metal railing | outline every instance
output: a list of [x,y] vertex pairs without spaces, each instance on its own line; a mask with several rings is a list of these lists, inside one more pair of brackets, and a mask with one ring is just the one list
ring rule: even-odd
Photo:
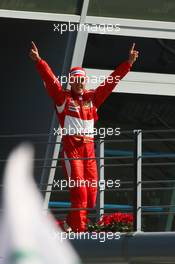
[[[175,143],[174,130],[152,130],[148,131],[136,130],[131,131],[122,131],[121,135],[130,135],[126,138],[108,139],[98,139],[95,141],[96,145],[96,157],[99,177],[99,181],[103,181],[105,178],[105,168],[110,167],[115,168],[126,167],[131,168],[134,176],[132,179],[121,181],[122,185],[132,185],[130,186],[117,189],[117,192],[134,192],[132,205],[128,205],[125,211],[132,211],[134,215],[134,231],[142,231],[142,219],[144,215],[154,215],[159,214],[168,215],[169,219],[169,223],[173,221],[173,217],[175,212],[175,179],[162,179],[142,180],[142,171],[144,167],[162,166],[167,167],[175,166],[175,162],[169,161],[169,159],[175,158],[175,152],[172,148],[170,153],[155,153],[149,152],[147,153],[142,151],[144,143],[164,143],[171,142]],[[20,142],[27,139],[35,145],[55,146],[62,143],[58,142],[54,142],[54,138],[48,142],[42,138],[48,138],[49,134],[22,134],[20,135],[0,135],[0,140],[8,140],[8,145],[10,140],[19,140]],[[155,205],[143,205],[142,201],[143,191],[172,191],[171,204]],[[104,185],[103,187],[98,189],[96,208],[86,208],[90,212],[95,212],[97,220],[104,214],[105,210],[116,210],[116,206],[107,208],[105,202],[105,192],[116,192],[116,189],[106,189]],[[122,144],[129,143],[133,143],[133,148],[128,155],[127,153],[121,155],[118,153],[114,156],[105,156],[105,148],[106,144],[116,142]],[[36,165],[34,169],[44,169],[48,170],[60,168],[61,166],[56,163],[56,166],[51,166],[53,161],[58,162],[62,160],[62,158],[54,157],[46,157],[44,158],[35,158],[35,163],[43,162],[45,164]],[[47,193],[68,192],[68,190],[53,190],[53,182],[48,182],[46,183],[37,183],[42,193],[47,194]],[[154,137],[143,138],[143,135],[151,135],[154,133],[163,134],[167,135],[163,138],[152,138]],[[174,184],[174,186],[143,187],[143,184]],[[70,208],[64,208],[51,208],[55,213],[59,213],[69,211]],[[160,161],[156,162],[149,161],[143,162],[148,159],[160,159]],[[4,163],[8,160],[2,157],[0,160],[0,164]],[[72,208],[70,210],[82,210],[85,208]],[[173,133],[173,136],[168,137],[169,133]],[[168,159],[168,162],[163,161],[164,158]],[[112,159],[113,163],[109,163]],[[46,162],[50,162],[49,166]],[[3,187],[1,183],[0,187]]]

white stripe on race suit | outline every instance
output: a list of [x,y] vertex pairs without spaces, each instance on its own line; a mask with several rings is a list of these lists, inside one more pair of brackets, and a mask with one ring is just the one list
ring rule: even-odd
[[73,117],[68,115],[65,117],[64,126],[64,133],[71,135],[80,134],[84,134],[88,135],[89,133],[89,136],[93,137],[94,129],[94,119],[88,120],[83,120],[79,118]]
[[58,113],[62,113],[64,110],[66,103],[66,98],[64,102],[61,106],[60,104],[60,106],[56,105],[56,110],[57,108]]
[[66,158],[68,158],[66,152],[64,152],[64,156],[65,160],[63,161],[65,161],[65,165],[68,178],[72,177],[71,176],[71,168],[70,161]]

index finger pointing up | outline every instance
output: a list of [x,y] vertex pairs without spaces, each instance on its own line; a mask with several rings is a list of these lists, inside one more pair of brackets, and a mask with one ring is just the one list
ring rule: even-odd
[[131,49],[131,51],[133,51],[135,47],[135,43],[133,43]]
[[37,50],[37,48],[34,42],[32,40],[31,44],[32,42],[32,47],[36,52]]

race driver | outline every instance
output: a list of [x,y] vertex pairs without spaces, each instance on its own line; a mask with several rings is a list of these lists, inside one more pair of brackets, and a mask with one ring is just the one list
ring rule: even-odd
[[94,208],[96,203],[97,189],[98,184],[93,183],[98,181],[96,159],[95,161],[94,140],[93,134],[94,130],[94,124],[98,118],[97,111],[106,98],[110,95],[112,91],[115,87],[119,80],[123,78],[129,71],[131,67],[138,57],[138,52],[135,48],[135,44],[134,42],[129,52],[128,60],[119,65],[104,82],[99,85],[96,90],[88,90],[85,88],[87,76],[84,69],[80,67],[75,67],[70,70],[69,76],[70,90],[63,90],[61,84],[58,79],[54,74],[48,64],[40,56],[36,46],[33,41],[29,56],[35,62],[36,68],[44,83],[50,97],[52,98],[57,116],[62,129],[64,128],[64,135],[62,139],[63,146],[62,153],[64,160],[63,165],[67,179],[75,180],[75,186],[70,188],[71,210],[67,218],[66,223],[74,232],[84,232],[87,228],[87,212],[86,208]]

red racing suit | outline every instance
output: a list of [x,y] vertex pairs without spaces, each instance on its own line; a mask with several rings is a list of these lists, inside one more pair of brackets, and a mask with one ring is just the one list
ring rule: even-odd
[[[54,102],[56,113],[62,129],[66,132],[63,137],[63,147],[62,154],[65,159],[63,166],[66,173],[66,177],[75,181],[76,185],[70,188],[70,192],[71,208],[75,208],[69,212],[67,220],[68,225],[76,232],[85,231],[87,222],[87,212],[86,208],[92,208],[96,205],[97,186],[98,186],[97,167],[95,158],[93,136],[94,122],[98,119],[97,110],[104,101],[111,93],[120,79],[122,79],[128,72],[131,66],[127,61],[122,63],[114,70],[110,76],[110,82],[107,78],[96,90],[84,90],[83,95],[77,95],[68,90],[63,90],[60,83],[48,65],[43,59],[37,62],[36,67],[41,77],[50,96]],[[88,135],[79,133],[79,131],[88,131]],[[83,158],[92,158],[90,159],[81,159]],[[79,210],[74,209],[79,207]]]

